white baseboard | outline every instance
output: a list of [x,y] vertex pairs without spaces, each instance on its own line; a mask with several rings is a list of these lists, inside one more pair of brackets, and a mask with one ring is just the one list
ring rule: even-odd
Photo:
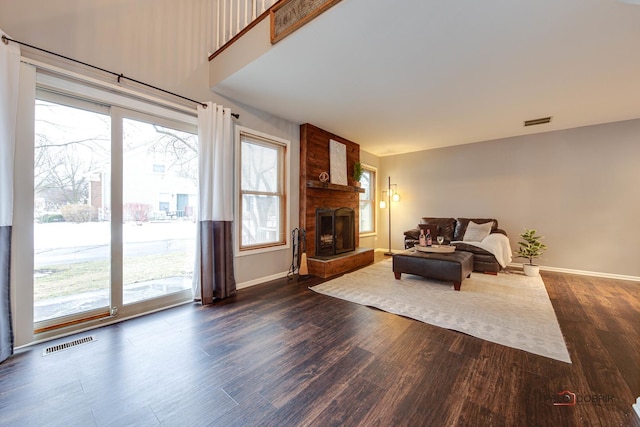
[[288,276],[288,271],[284,272],[278,273],[244,282],[236,284],[236,289],[242,289],[246,288],[267,282],[273,280],[279,279]]
[[[543,266],[541,265],[539,270],[548,271],[596,277],[607,278],[640,282],[640,277],[636,276],[623,275],[590,271],[569,269],[563,268]],[[286,277],[288,273],[288,271],[267,276],[236,284],[236,289],[241,289],[246,288],[267,282],[273,280]],[[520,263],[511,263],[507,266],[522,269],[522,264]],[[375,248],[374,252],[388,252],[388,249],[380,248]],[[393,253],[400,253],[405,250],[392,250]]]
[[[544,266],[540,265],[540,270],[545,271],[557,272],[571,274],[614,279],[640,282],[640,277],[636,276],[623,275],[608,273],[590,271],[570,269],[556,267]],[[508,267],[522,268],[522,263],[510,263]]]

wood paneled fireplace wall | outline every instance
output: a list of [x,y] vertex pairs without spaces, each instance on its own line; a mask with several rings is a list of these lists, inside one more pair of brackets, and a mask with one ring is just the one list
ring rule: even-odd
[[[306,230],[306,248],[308,257],[315,257],[316,227],[316,208],[323,208],[335,209],[345,207],[353,209],[355,213],[355,248],[359,247],[359,195],[360,190],[353,177],[354,163],[360,159],[360,152],[359,145],[353,142],[309,124],[302,124],[300,130],[300,226]],[[322,172],[329,172],[330,168],[329,160],[330,156],[329,151],[330,139],[343,143],[346,147],[348,185],[339,185],[321,182],[319,177]]]

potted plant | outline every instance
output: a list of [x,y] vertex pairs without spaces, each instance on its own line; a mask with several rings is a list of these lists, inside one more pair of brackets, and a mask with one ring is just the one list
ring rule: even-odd
[[546,245],[540,242],[541,236],[536,236],[536,230],[532,230],[526,229],[520,236],[522,240],[518,242],[519,248],[515,256],[519,258],[524,258],[529,260],[529,264],[523,264],[524,273],[528,276],[535,276],[539,275],[539,266],[533,263],[534,258],[541,256],[543,252],[547,249]]
[[354,161],[353,177],[356,182],[356,186],[360,186],[360,180],[363,174],[363,170],[362,165],[359,161],[356,161],[355,163]]

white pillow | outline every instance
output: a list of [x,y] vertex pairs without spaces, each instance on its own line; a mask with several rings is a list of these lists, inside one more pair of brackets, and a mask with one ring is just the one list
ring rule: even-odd
[[464,234],[463,241],[481,241],[485,238],[490,234],[493,223],[493,221],[481,224],[477,224],[472,221],[470,221]]

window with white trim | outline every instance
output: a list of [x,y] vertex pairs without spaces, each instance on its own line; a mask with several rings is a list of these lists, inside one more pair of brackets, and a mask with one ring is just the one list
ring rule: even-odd
[[375,210],[376,180],[376,169],[366,165],[362,165],[363,173],[360,180],[361,188],[365,190],[363,193],[359,193],[360,197],[359,228],[360,235],[367,234],[372,234],[376,232]]
[[278,248],[287,245],[286,232],[288,225],[287,189],[288,147],[290,142],[244,128],[238,127],[237,133],[239,142],[238,207],[239,217],[239,250],[244,252],[257,249]]
[[[168,200],[162,198],[163,193],[196,197],[197,183],[189,173],[195,170],[192,162],[197,153],[197,122],[195,110],[157,100],[148,102],[121,93],[108,84],[88,84],[79,76],[36,69],[23,64],[20,75],[25,88],[20,93],[22,109],[18,116],[18,132],[28,135],[16,150],[16,166],[21,178],[15,182],[15,194],[27,195],[16,200],[15,208],[22,213],[16,237],[21,243],[21,260],[12,268],[20,282],[21,292],[17,293],[16,302],[20,315],[16,318],[17,342],[24,343],[53,337],[66,331],[96,327],[114,320],[116,314],[122,319],[193,300],[189,267],[194,265],[192,248],[195,244],[195,223],[180,220],[156,222],[156,209]],[[177,149],[187,144],[192,157],[188,160]],[[153,164],[166,164],[164,174],[155,174]],[[170,198],[172,211],[180,201],[180,197]],[[153,244],[175,240],[181,243],[169,246]],[[194,211],[189,203],[182,206],[184,214]]]

